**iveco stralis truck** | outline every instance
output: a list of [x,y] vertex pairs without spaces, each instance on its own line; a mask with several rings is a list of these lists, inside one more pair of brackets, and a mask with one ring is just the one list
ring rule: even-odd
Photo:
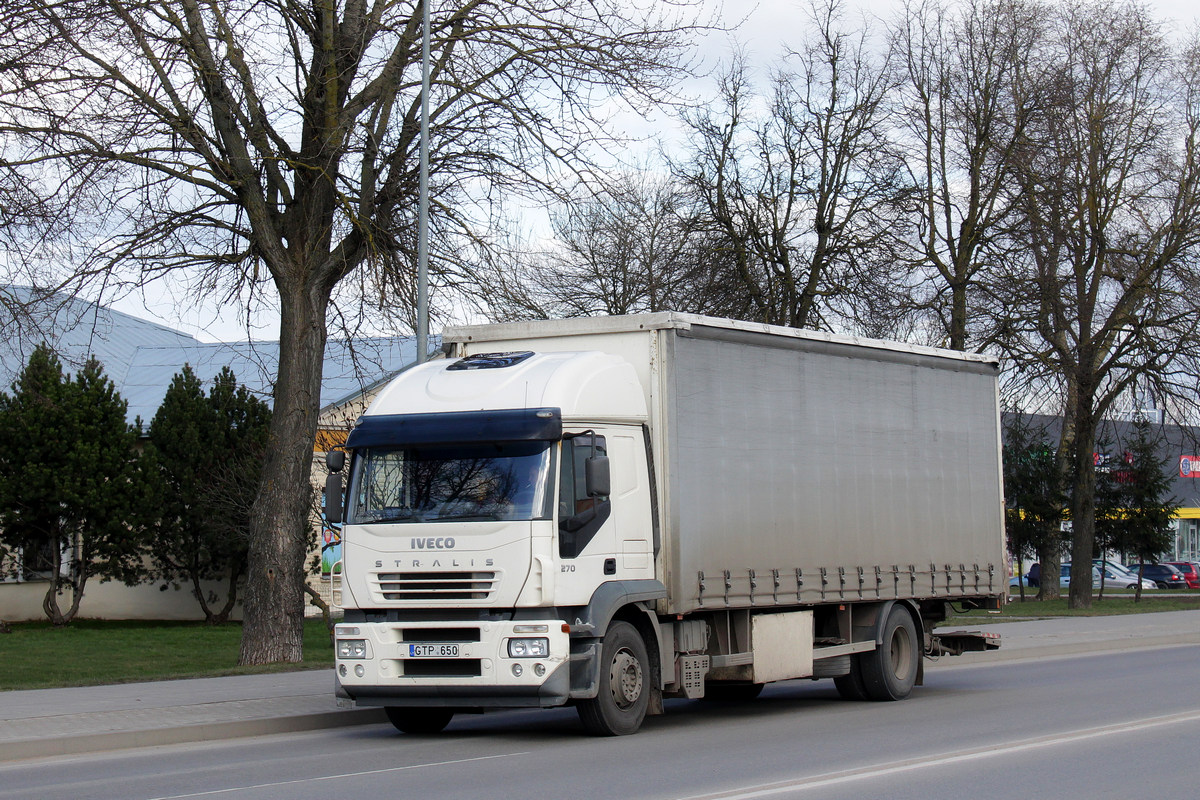
[[343,705],[382,706],[398,730],[437,732],[456,714],[498,708],[575,706],[589,733],[631,734],[670,697],[751,699],[771,681],[830,678],[847,699],[900,700],[922,681],[922,658],[998,646],[994,637],[936,630],[949,608],[997,610],[1005,598],[1006,580],[996,360],[982,356],[676,313],[656,314],[463,327],[443,332],[444,356],[403,372],[383,389],[349,434],[347,488],[336,470],[327,487],[327,512],[343,519],[343,621],[335,626],[337,693]]

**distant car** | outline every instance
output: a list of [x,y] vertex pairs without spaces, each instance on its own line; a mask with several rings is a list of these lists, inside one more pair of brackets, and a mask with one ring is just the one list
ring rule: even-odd
[[[1105,571],[1104,582],[1106,587],[1136,589],[1138,585],[1138,578],[1136,570],[1132,571],[1128,568],[1116,563],[1097,559],[1093,561],[1093,585],[1099,587],[1099,582],[1095,571],[1103,567]],[[1159,588],[1154,580],[1144,576],[1141,582],[1142,590]]]
[[1178,569],[1184,577],[1187,583],[1188,588],[1193,589],[1200,589],[1200,565],[1193,562],[1162,562]]
[[[1022,576],[1013,576],[1009,581],[1009,587],[1018,587],[1023,585],[1028,588],[1035,590],[1039,588],[1039,583],[1035,580],[1031,583],[1028,575]],[[1065,589],[1068,585],[1068,580],[1063,578],[1060,582],[1060,586]]]
[[[1137,574],[1130,574],[1113,564],[1107,564],[1105,568],[1104,582],[1105,588],[1136,589],[1138,584]],[[1012,577],[1009,582],[1009,587],[1017,587],[1024,585],[1029,588],[1038,588],[1037,580],[1029,581],[1030,575]],[[1060,588],[1069,588],[1071,563],[1060,564]],[[1092,576],[1092,582],[1093,588],[1099,588],[1101,584],[1101,573],[1098,565],[1093,565]],[[1142,581],[1142,589],[1155,589],[1158,585],[1152,580],[1147,578]]]
[[1136,574],[1140,567],[1141,573],[1143,577],[1154,581],[1160,589],[1188,589],[1187,580],[1179,570],[1169,564],[1161,563],[1159,564],[1152,564],[1130,565],[1130,570]]
[[[1028,588],[1035,589],[1040,587],[1040,564],[1034,563],[1030,568],[1027,574],[1022,576],[1013,576],[1009,581],[1009,587],[1015,587],[1024,586]],[[1069,584],[1069,574],[1064,574],[1060,579],[1060,588],[1067,588]]]

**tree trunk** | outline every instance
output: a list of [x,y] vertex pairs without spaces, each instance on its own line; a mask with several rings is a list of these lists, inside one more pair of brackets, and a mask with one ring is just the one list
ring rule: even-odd
[[[967,298],[968,284],[964,278],[959,277],[950,284],[951,294],[951,306],[949,340],[948,345],[950,350],[965,351],[967,344],[967,331],[968,313]],[[955,266],[960,276],[962,271]]]
[[242,574],[241,563],[235,563],[230,568],[230,576],[228,586],[226,603],[212,618],[211,625],[221,625],[227,623],[235,607],[238,595],[238,584]]
[[1060,542],[1056,539],[1039,549],[1040,572],[1038,600],[1055,600],[1061,596],[1059,579],[1061,561],[1060,550]]
[[[64,579],[62,574],[63,568],[62,548],[58,539],[54,539],[52,549],[55,555],[52,564],[53,572],[47,592],[43,600],[43,610],[54,627],[62,627],[68,625],[75,617],[79,609],[89,574],[88,565],[84,563],[81,548],[73,547],[72,551],[75,561],[69,568],[70,576]],[[71,603],[64,613],[58,601],[58,597],[63,591],[64,587],[69,587],[71,591]]]
[[334,634],[334,626],[331,615],[331,610],[329,604],[323,599],[318,591],[306,583],[304,588],[309,598],[309,602],[314,606],[321,610],[323,621],[329,633],[331,646],[335,643]]
[[198,570],[192,568],[189,573],[193,589],[193,594],[200,605],[205,617],[204,622],[205,625],[214,625],[214,616],[207,602],[202,586]]
[[1096,475],[1094,454],[1097,424],[1094,409],[1082,400],[1084,396],[1081,391],[1075,423],[1074,468],[1072,472],[1071,502],[1073,523],[1071,581],[1069,591],[1069,607],[1073,609],[1086,609],[1092,606],[1092,561],[1095,542],[1095,493]]
[[278,379],[273,391],[274,408],[258,494],[251,512],[243,629],[239,665],[300,661],[302,657],[305,564],[310,516],[309,488],[320,398],[323,358],[327,332],[325,318],[330,292],[305,288],[281,286],[280,354]]

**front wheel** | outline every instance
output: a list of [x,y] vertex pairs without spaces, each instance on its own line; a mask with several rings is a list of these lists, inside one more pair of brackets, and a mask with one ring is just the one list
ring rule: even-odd
[[864,689],[869,699],[882,701],[901,700],[908,696],[915,684],[922,654],[915,623],[907,608],[898,604],[892,606],[885,622],[881,644],[874,650],[858,655]]
[[640,728],[646,714],[651,687],[652,672],[643,639],[634,627],[628,623],[619,621],[611,624],[602,642],[599,689],[596,697],[579,701],[577,710],[586,731],[592,735],[607,736],[633,734]]
[[437,708],[416,708],[389,706],[384,709],[388,719],[397,730],[410,734],[433,734],[441,732],[450,722],[454,714],[452,710]]

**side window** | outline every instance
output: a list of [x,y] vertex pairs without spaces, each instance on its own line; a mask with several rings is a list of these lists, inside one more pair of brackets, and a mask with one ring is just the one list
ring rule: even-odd
[[586,460],[594,455],[607,455],[605,437],[585,434],[563,440],[560,468],[558,517],[559,521],[559,550],[561,558],[574,558],[580,554],[608,518],[611,511],[611,504],[607,497],[588,497],[586,483]]
[[[585,462],[593,453],[593,437],[589,434],[564,440],[560,474],[559,515],[560,522],[570,517],[580,514],[594,506],[595,499],[588,496],[586,486]],[[600,455],[607,455],[605,440],[604,436],[595,436],[595,454]]]

